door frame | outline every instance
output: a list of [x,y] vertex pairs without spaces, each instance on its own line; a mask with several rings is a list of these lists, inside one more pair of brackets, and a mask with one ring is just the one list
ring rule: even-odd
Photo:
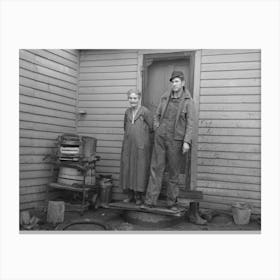
[[193,133],[191,155],[191,168],[190,175],[191,173],[190,186],[190,190],[195,190],[197,183],[197,162],[198,140],[199,114],[199,108],[200,86],[201,54],[201,50],[163,50],[159,50],[154,49],[154,50],[138,50],[137,84],[137,88],[141,93],[143,89],[143,78],[145,67],[145,63],[144,59],[148,58],[155,61],[172,59],[189,57],[192,64],[193,62],[193,85],[192,83],[193,98],[195,106],[195,115]]

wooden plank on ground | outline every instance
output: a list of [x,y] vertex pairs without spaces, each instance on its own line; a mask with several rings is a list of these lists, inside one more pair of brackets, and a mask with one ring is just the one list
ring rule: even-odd
[[180,217],[184,215],[186,210],[184,207],[178,209],[180,210],[175,211],[168,209],[163,206],[159,206],[152,208],[141,208],[141,207],[134,204],[134,203],[114,202],[109,204],[109,208],[114,209],[124,210],[131,211],[136,211],[149,213],[156,214],[167,215],[176,216]]

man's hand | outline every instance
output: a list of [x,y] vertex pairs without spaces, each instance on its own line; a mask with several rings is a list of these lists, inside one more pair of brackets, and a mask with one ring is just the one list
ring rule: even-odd
[[190,148],[190,145],[188,143],[184,142],[182,150],[183,154],[184,154],[188,152]]

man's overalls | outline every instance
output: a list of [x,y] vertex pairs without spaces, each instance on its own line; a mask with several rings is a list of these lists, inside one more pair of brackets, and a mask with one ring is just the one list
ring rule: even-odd
[[183,141],[179,140],[174,140],[174,134],[176,118],[178,112],[179,104],[181,100],[181,97],[175,98],[171,95],[161,123],[159,128],[156,128],[153,152],[152,156],[149,182],[147,190],[145,203],[148,205],[156,205],[157,200],[161,190],[163,175],[165,170],[166,164],[168,164],[167,168],[169,177],[167,188],[167,205],[171,206],[175,204],[179,193],[179,185],[178,187],[181,163],[183,158],[182,151]]

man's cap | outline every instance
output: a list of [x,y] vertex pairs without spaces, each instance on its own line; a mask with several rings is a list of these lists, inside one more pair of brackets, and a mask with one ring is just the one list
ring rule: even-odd
[[170,82],[175,78],[177,77],[181,79],[182,80],[184,80],[184,75],[182,71],[173,71],[170,79]]

